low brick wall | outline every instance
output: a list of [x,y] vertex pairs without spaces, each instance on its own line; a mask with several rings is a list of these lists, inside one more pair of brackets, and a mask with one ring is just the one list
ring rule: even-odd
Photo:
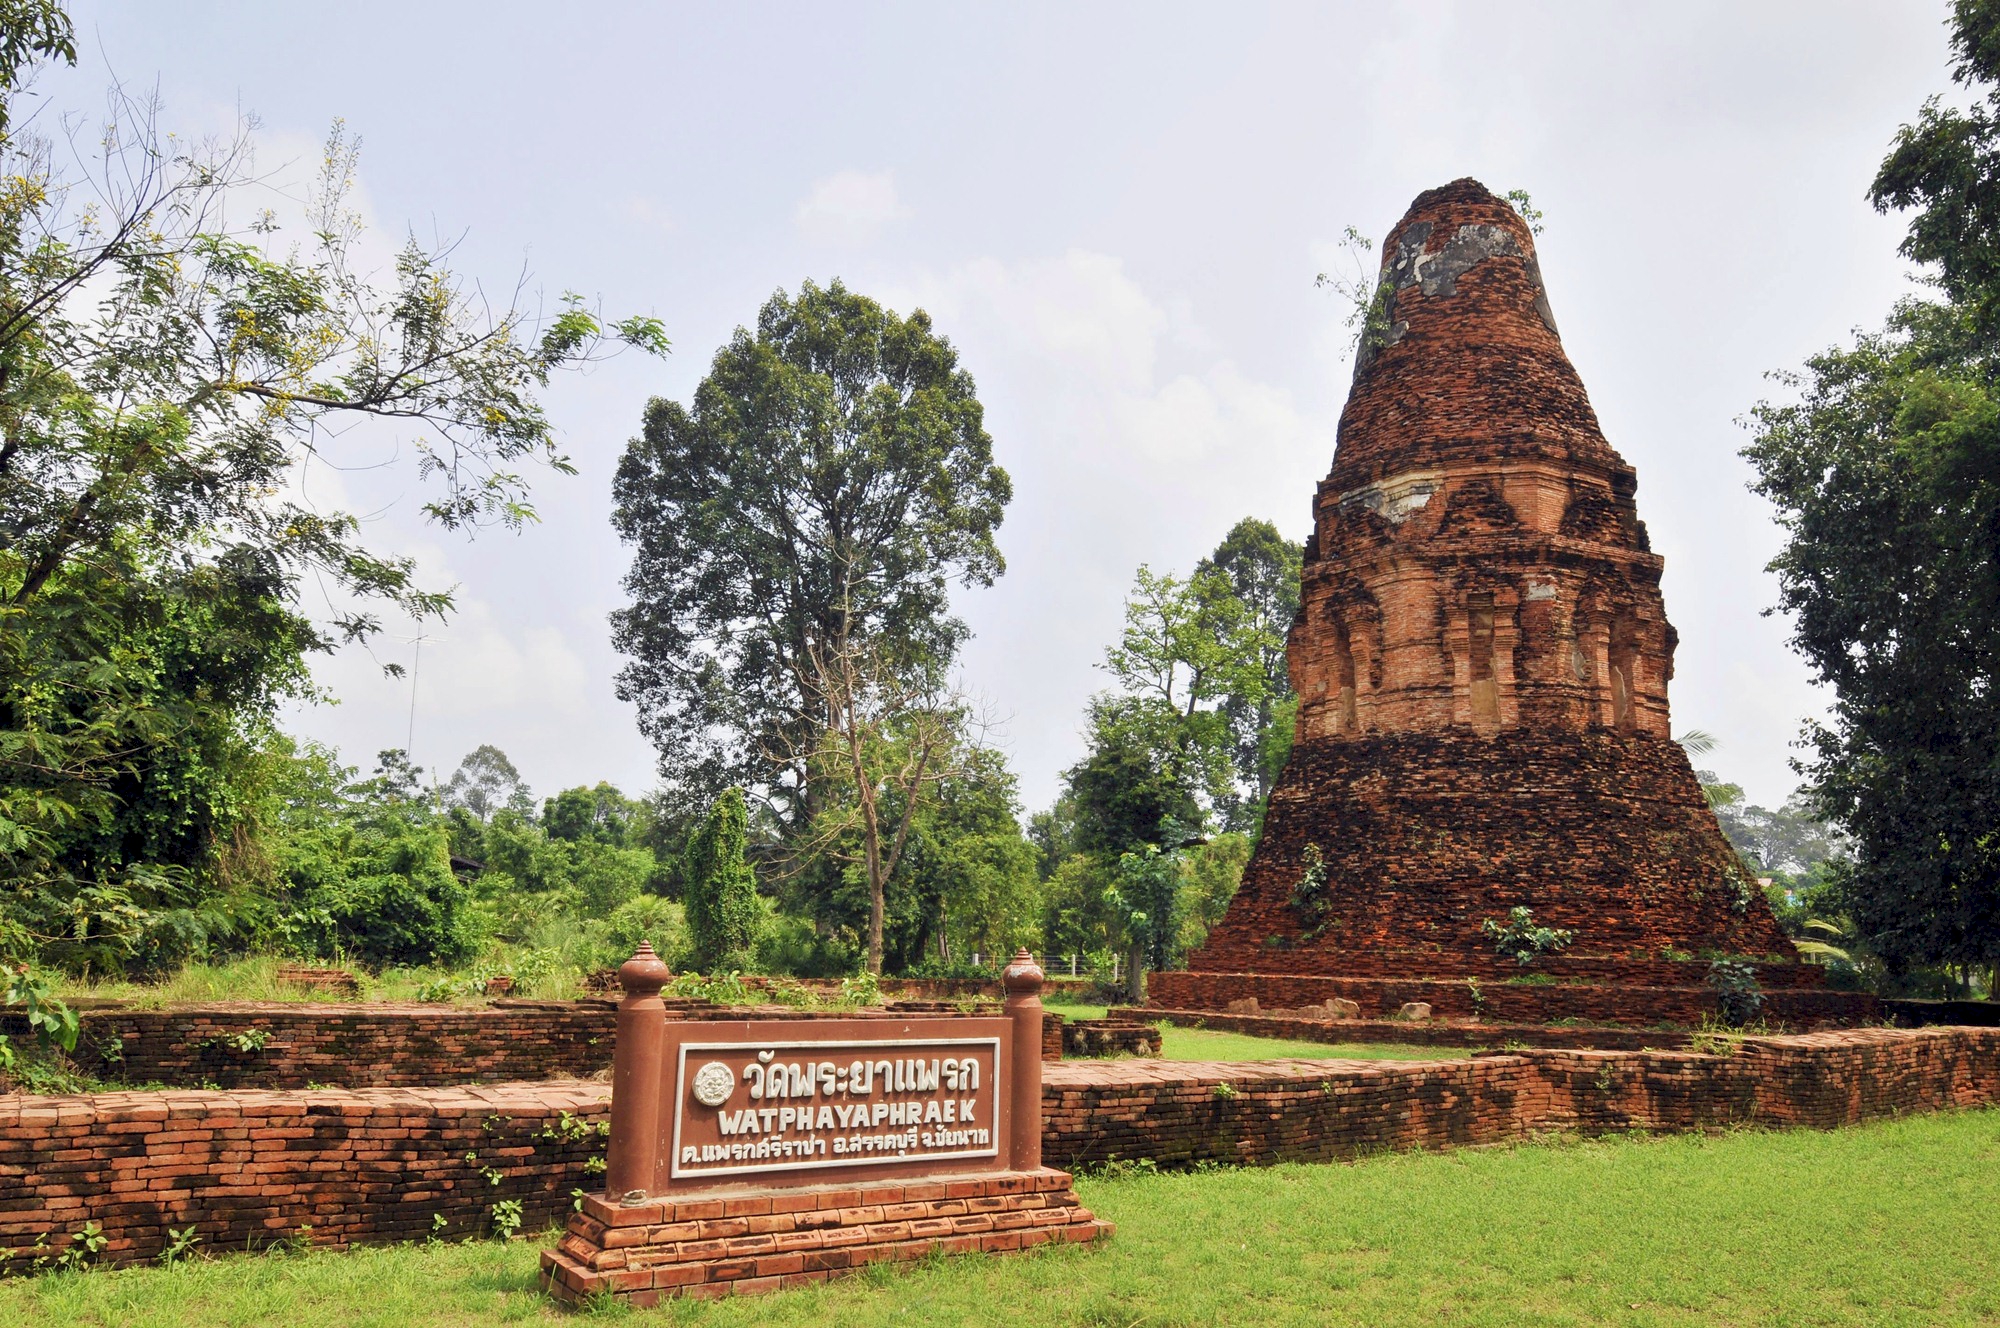
[[[1693,1025],[1717,1009],[1714,993],[1702,986],[1676,987],[1601,985],[1569,980],[1523,981],[1308,976],[1304,975],[1168,971],[1147,975],[1148,1004],[1164,1009],[1225,1011],[1231,1002],[1254,996],[1265,1009],[1311,1006],[1336,997],[1357,1001],[1362,1017],[1388,1017],[1407,1002],[1429,1003],[1438,1016],[1537,1025],[1574,1018],[1602,1025],[1650,1026],[1663,1023]],[[1864,1024],[1881,1018],[1880,1002],[1873,995],[1811,988],[1765,990],[1765,1013],[1770,1019],[1801,1027]]]
[[1145,1157],[1164,1165],[1332,1160],[1372,1151],[1501,1143],[1543,1132],[1682,1131],[1740,1125],[1832,1127],[1911,1112],[2000,1103],[2000,1028],[1907,1030],[1873,1029],[1744,1041],[1733,1057],[1671,1052],[1555,1050],[1491,1053],[1452,1062],[1275,1061],[1253,1064],[1145,1061],[1068,1062],[1045,1068],[1044,1155],[1049,1164],[1070,1168]]
[[1162,1050],[1161,1034],[1156,1022],[1148,1018],[1113,1017],[1075,1021],[1062,1029],[1063,1055],[1082,1058],[1119,1056],[1156,1057]]
[[0,1096],[0,1268],[18,1272],[31,1264],[37,1235],[58,1249],[87,1222],[98,1222],[108,1239],[103,1259],[120,1263],[152,1258],[165,1246],[169,1228],[197,1227],[204,1253],[263,1249],[311,1224],[310,1243],[333,1247],[489,1232],[495,1202],[519,1202],[525,1230],[538,1230],[569,1215],[575,1190],[601,1186],[588,1161],[604,1152],[609,1093],[604,1084],[572,1082],[441,1089],[117,1093],[78,1097]]
[[[195,1088],[294,1089],[325,1087],[432,1087],[588,1077],[609,1070],[615,1039],[615,1001],[510,1001],[482,1007],[373,1003],[227,1003],[158,1011],[110,1006],[80,1010],[81,1033],[73,1060],[89,1075],[118,1082]],[[803,1011],[782,1007],[738,1007],[670,1001],[671,1017],[696,1020],[818,1017],[896,1019],[895,1010]],[[22,1042],[32,1035],[18,1014],[0,1019],[0,1031]],[[1060,1056],[1060,1028],[1046,1035],[1047,1045]]]
[[1693,1035],[1685,1030],[1658,1030],[1588,1026],[1521,1025],[1438,1019],[1415,1021],[1376,1019],[1327,1020],[1275,1014],[1243,1015],[1200,1010],[1163,1009],[1148,1007],[1114,1007],[1109,1014],[1122,1018],[1270,1038],[1325,1043],[1365,1043],[1493,1049],[1516,1045],[1525,1047],[1618,1050],[1683,1050]]
[[[592,1126],[608,1117],[608,1086],[593,1081],[470,1088],[274,1092],[124,1093],[68,1098],[0,1097],[0,1266],[27,1266],[38,1234],[58,1250],[86,1222],[99,1222],[110,1241],[105,1257],[123,1262],[153,1257],[172,1228],[198,1227],[206,1251],[262,1247],[310,1222],[315,1245],[422,1239],[439,1213],[452,1237],[486,1229],[496,1200],[520,1201],[526,1230],[568,1214],[572,1191],[599,1185],[585,1165],[604,1145]],[[1367,1151],[1501,1143],[1548,1131],[1694,1130],[1742,1124],[1829,1127],[1904,1113],[2000,1102],[2000,1028],[1853,1031],[1744,1041],[1734,1057],[1671,1052],[1536,1050],[1445,1062],[1373,1062],[1341,1059],[1222,1064],[1149,1060],[1067,1061],[1044,1066],[1044,1162],[1063,1169],[1144,1157],[1169,1166],[1208,1161],[1251,1164],[1350,1157]]]

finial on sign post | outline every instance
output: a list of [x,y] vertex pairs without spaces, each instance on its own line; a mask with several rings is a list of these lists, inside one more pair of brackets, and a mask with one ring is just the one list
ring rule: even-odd
[[1015,1171],[1035,1171],[1041,1167],[1041,1104],[1043,1009],[1039,996],[1045,975],[1028,950],[1022,946],[1000,976],[1005,996],[1004,1014],[1012,1020],[1011,1091],[1009,1097],[1011,1124],[1010,1164]]
[[618,972],[624,995],[619,1004],[613,1060],[610,1136],[607,1143],[606,1194],[613,1199],[651,1192],[656,1186],[658,1125],[661,1102],[666,1009],[658,994],[672,976],[667,966],[644,939]]

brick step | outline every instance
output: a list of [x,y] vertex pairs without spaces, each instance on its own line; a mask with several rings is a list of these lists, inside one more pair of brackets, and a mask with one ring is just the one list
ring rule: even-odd
[[938,1249],[947,1254],[1020,1251],[1052,1242],[1085,1243],[1109,1236],[1114,1228],[1078,1203],[1069,1173],[1045,1168],[956,1178],[787,1188],[698,1191],[684,1198],[664,1196],[626,1205],[586,1195],[556,1248],[542,1255],[542,1281],[553,1297],[574,1305],[602,1295],[642,1308],[672,1296],[713,1297],[792,1288],[822,1282],[877,1262],[919,1259]]

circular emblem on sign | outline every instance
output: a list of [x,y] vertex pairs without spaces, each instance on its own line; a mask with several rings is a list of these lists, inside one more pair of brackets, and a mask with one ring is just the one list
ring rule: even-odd
[[702,1066],[693,1077],[693,1095],[698,1102],[707,1107],[718,1107],[728,1100],[734,1089],[735,1077],[729,1066],[720,1062],[712,1061]]

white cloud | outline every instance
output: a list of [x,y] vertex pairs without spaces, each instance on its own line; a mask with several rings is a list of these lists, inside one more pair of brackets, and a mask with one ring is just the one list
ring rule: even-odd
[[1015,479],[1016,496],[1000,536],[1010,571],[994,588],[966,596],[958,606],[976,632],[963,660],[969,685],[992,696],[1008,719],[1009,747],[1027,805],[1043,806],[1054,796],[1056,773],[1081,756],[1080,724],[1088,696],[1108,683],[1097,665],[1116,630],[1132,576],[1141,563],[1183,574],[1245,515],[1273,519],[1293,537],[1303,537],[1310,495],[1332,452],[1332,420],[1311,416],[1284,387],[1253,377],[1221,351],[1191,301],[1176,292],[1150,288],[1113,255],[1074,248],[1058,257],[1006,261],[986,256],[880,294],[891,308],[927,308],[975,374],[997,451]]
[[912,215],[899,199],[892,172],[871,173],[843,171],[818,181],[807,198],[798,205],[793,220],[802,237],[819,243],[854,244],[869,242],[888,225]]

